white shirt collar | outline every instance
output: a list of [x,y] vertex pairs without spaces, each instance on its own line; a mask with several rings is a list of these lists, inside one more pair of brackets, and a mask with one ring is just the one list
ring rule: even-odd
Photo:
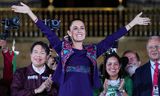
[[[151,66],[156,66],[154,65],[155,63],[155,62],[151,60],[150,61]],[[160,61],[157,62],[160,64]]]
[[32,63],[33,70],[39,74],[40,74],[41,76],[42,72],[43,74],[46,68],[45,64],[42,68],[39,68],[35,67]]

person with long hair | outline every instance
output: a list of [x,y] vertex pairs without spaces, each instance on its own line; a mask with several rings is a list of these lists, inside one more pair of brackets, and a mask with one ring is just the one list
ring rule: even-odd
[[140,13],[128,24],[124,27],[120,28],[118,31],[107,37],[103,40],[97,44],[84,45],[83,43],[85,39],[87,34],[85,25],[83,21],[79,19],[73,19],[69,25],[67,33],[69,38],[67,39],[60,40],[56,34],[56,33],[52,31],[31,11],[30,7],[23,3],[20,3],[20,5],[13,5],[11,8],[14,12],[27,14],[34,22],[37,26],[45,35],[48,39],[50,43],[60,57],[60,61],[55,72],[55,73],[52,78],[53,82],[57,83],[59,86],[59,96],[93,96],[93,89],[96,88],[100,88],[101,84],[100,83],[97,65],[96,60],[100,55],[107,51],[107,49],[111,47],[113,45],[114,41],[125,35],[133,26],[138,25],[147,25],[150,23],[150,19],[146,17],[141,17],[142,13]]
[[100,96],[132,96],[133,87],[131,78],[129,76],[125,76],[122,71],[123,71],[122,66],[123,62],[122,58],[121,58],[115,53],[111,54],[110,54],[106,57],[105,62],[105,75],[104,73],[105,78],[103,86],[103,90],[100,94]]

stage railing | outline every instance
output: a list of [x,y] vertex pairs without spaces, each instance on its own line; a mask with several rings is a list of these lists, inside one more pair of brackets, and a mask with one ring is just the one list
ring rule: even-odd
[[[143,8],[143,10],[137,9],[128,9],[120,10],[116,8],[56,8],[52,10],[44,9],[33,8],[34,13],[40,18],[44,20],[45,19],[57,19],[61,21],[61,23],[59,31],[57,31],[57,34],[61,37],[65,35],[66,35],[67,30],[69,21],[75,18],[79,18],[85,21],[87,32],[87,36],[92,37],[103,37],[111,34],[121,27],[124,26],[132,20],[139,12],[143,11],[144,16],[150,17],[152,21],[151,20],[152,24],[148,26],[136,26],[132,29],[130,31],[126,36],[134,36],[138,37],[156,35],[160,35],[160,17],[159,12],[160,14],[160,9],[147,8]],[[42,37],[44,36],[36,26],[27,15],[14,13],[9,9],[1,8],[0,11],[1,15],[0,16],[0,20],[2,20],[5,18],[10,18],[15,16],[19,16],[20,18],[20,26],[19,30],[13,30],[10,32],[10,36],[17,37]],[[2,23],[0,26],[0,32],[3,32]]]

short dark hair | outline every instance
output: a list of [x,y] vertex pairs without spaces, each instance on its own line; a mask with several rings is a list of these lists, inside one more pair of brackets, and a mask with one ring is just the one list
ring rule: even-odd
[[35,41],[31,47],[30,51],[32,54],[33,48],[37,45],[43,46],[42,47],[45,51],[48,56],[50,51],[50,50],[48,45],[45,43],[41,41],[37,41],[36,43]]

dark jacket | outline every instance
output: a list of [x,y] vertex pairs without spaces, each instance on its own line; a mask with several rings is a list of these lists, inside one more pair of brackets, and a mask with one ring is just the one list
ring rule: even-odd
[[46,66],[46,70],[40,75],[33,70],[32,65],[30,65],[27,67],[21,68],[17,70],[14,74],[13,79],[11,86],[11,96],[52,96],[57,96],[57,90],[55,85],[53,83],[52,90],[49,92],[45,91],[39,94],[37,94],[35,95],[34,90],[35,89],[39,87],[49,76],[51,74],[53,74],[53,71],[47,67]]
[[[147,63],[137,69],[134,76],[133,86],[134,88],[134,93],[133,91],[134,95],[135,96],[152,96],[152,85],[153,87],[152,82],[151,70],[151,66],[150,62],[147,62]],[[160,96],[160,82],[158,82],[159,92],[159,96]],[[160,76],[158,77],[159,79],[160,81]]]

